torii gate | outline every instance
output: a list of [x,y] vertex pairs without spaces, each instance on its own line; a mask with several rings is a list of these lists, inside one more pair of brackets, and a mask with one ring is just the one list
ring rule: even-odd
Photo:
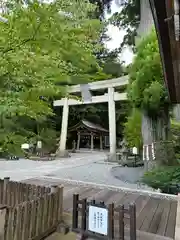
[[[64,98],[63,99],[54,101],[53,105],[56,107],[59,106],[63,106],[63,112],[61,129],[60,142],[59,151],[59,155],[62,156],[66,155],[66,146],[67,134],[68,124],[69,106],[76,105],[88,104],[99,103],[108,102],[108,106],[109,126],[110,148],[110,155],[112,155],[113,156],[116,152],[116,121],[115,102],[118,101],[122,101],[127,100],[127,95],[124,91],[124,93],[120,93],[115,91],[115,88],[124,86],[128,84],[128,76],[124,76],[118,78],[107,80],[93,82],[88,84],[88,86],[89,90],[93,91],[103,89],[108,89],[108,93],[106,93],[103,95],[96,96],[92,96],[91,100],[87,101],[83,101],[72,99],[68,99],[68,97]],[[81,92],[81,85],[75,85],[70,87],[69,86],[68,93],[76,93]]]

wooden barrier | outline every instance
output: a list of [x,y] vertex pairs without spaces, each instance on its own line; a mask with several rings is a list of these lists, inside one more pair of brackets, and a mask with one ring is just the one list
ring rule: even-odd
[[35,198],[44,196],[44,194],[47,194],[51,192],[51,188],[47,187],[33,185],[19,182],[10,181],[10,179],[9,178],[5,178],[3,181],[1,178],[0,183],[0,204],[11,206],[27,201],[35,199]]
[[10,181],[6,178],[5,180],[0,180],[0,193],[1,197],[0,208],[0,239],[7,240],[28,240],[35,239],[39,240],[43,238],[52,232],[56,230],[57,227],[62,220],[63,212],[63,187],[51,186],[53,187],[49,188],[16,182]]
[[[117,207],[114,206],[114,203],[112,203],[107,206],[105,206],[103,202],[97,203],[94,200],[89,203],[87,203],[87,199],[79,199],[79,195],[74,193],[73,198],[73,208],[72,227],[72,231],[82,234],[81,235],[80,239],[86,239],[89,237],[106,240],[112,240],[116,238],[123,240],[125,239],[125,223],[124,225],[125,218],[129,218],[128,219],[130,223],[129,226],[129,234],[130,240],[136,240],[137,233],[136,230],[136,208],[135,204],[130,204],[128,208],[125,208],[123,204]],[[107,209],[108,212],[107,217],[107,234],[98,234],[100,233],[90,231],[87,226],[88,221],[92,221],[88,218],[89,210],[89,206],[93,206],[95,207]],[[81,221],[79,225],[79,222],[79,211],[81,215]]]

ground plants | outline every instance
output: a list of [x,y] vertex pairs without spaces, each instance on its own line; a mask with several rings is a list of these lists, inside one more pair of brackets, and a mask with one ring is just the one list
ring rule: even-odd
[[180,166],[177,161],[177,166],[171,166],[159,167],[145,173],[142,179],[142,182],[151,187],[155,189],[159,189],[164,193],[175,194],[179,193],[180,189]]

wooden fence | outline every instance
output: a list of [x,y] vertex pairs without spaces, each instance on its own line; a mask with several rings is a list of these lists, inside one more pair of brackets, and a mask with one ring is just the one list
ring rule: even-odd
[[[72,227],[72,231],[79,233],[81,233],[81,239],[86,239],[86,237],[91,237],[106,240],[112,240],[116,238],[122,240],[126,239],[127,234],[128,235],[128,239],[132,240],[136,240],[136,205],[134,204],[130,204],[128,208],[126,208],[122,205],[115,207],[113,202],[106,207],[103,202],[98,203],[96,204],[94,200],[90,203],[87,202],[87,199],[79,199],[79,195],[74,193],[73,198],[73,212]],[[87,226],[88,220],[88,208],[90,205],[99,206],[101,206],[108,209],[108,231],[107,235],[97,234],[90,231],[89,231]],[[129,222],[129,227],[125,229],[125,223],[127,219]],[[79,225],[79,212],[81,216],[81,221]]]
[[0,180],[0,239],[5,240],[31,240],[35,239],[39,240],[46,236],[55,230],[60,222],[62,221],[63,211],[63,187],[52,186],[51,188],[47,187],[40,186],[10,181],[8,177],[3,180]]

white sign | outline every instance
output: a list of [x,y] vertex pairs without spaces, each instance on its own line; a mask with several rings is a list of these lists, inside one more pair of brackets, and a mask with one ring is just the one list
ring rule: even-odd
[[135,147],[133,147],[132,152],[135,156],[136,155],[138,154],[138,149]]
[[29,149],[29,144],[25,143],[21,145],[21,149]]
[[156,157],[155,158],[155,154],[154,143],[152,143],[152,157],[154,161]]
[[146,160],[149,161],[149,148],[147,144],[146,149]]
[[39,141],[37,143],[37,148],[40,149],[42,148],[42,143],[43,142]]
[[98,207],[94,206],[89,206],[89,211],[88,226],[88,230],[93,232],[105,235],[109,234],[108,233],[108,210],[105,208]]

